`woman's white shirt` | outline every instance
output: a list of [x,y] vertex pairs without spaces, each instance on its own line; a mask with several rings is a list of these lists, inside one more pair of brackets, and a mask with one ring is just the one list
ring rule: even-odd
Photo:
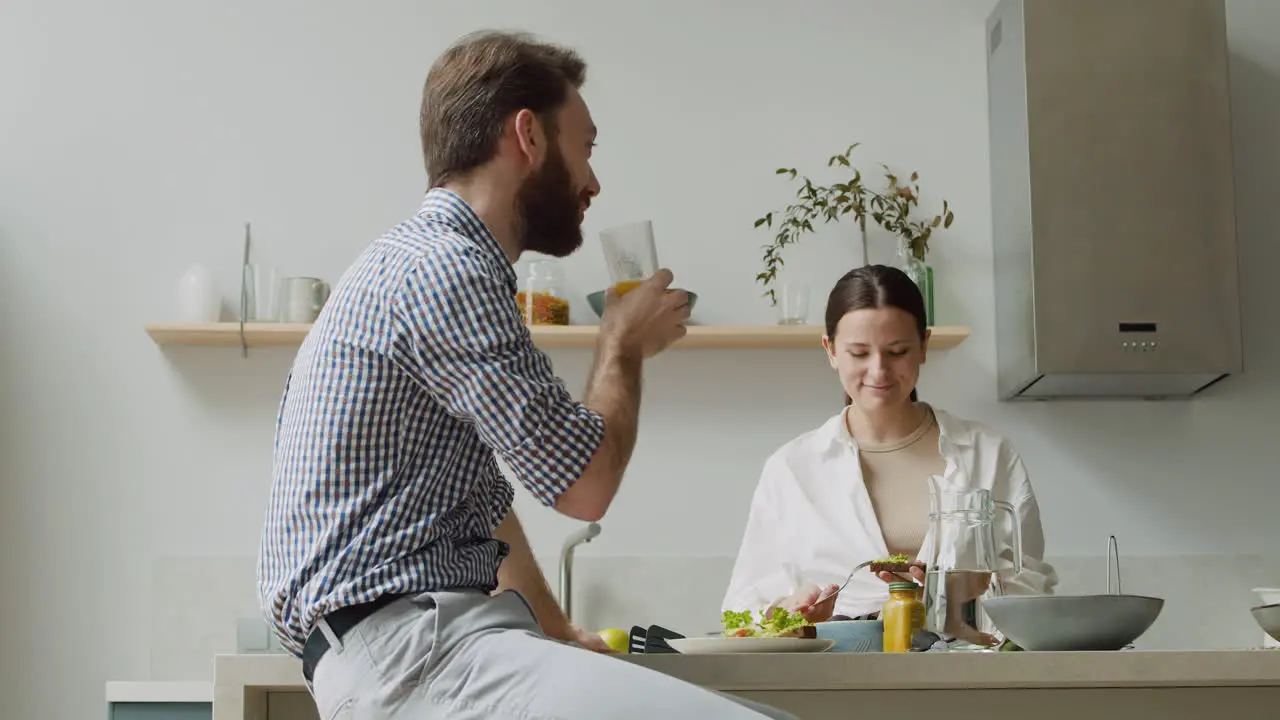
[[[819,586],[842,583],[856,564],[889,555],[863,478],[857,442],[849,435],[842,412],[817,428],[785,444],[767,459],[752,501],[746,527],[722,609],[759,611],[808,582]],[[987,488],[993,499],[1010,503],[1019,517],[1022,539],[1022,571],[1014,576],[1012,523],[1005,512],[996,512],[995,536],[1000,552],[1000,572],[1007,594],[1050,594],[1058,580],[1056,571],[1043,560],[1045,543],[1039,511],[1023,462],[1010,442],[981,423],[958,418],[934,407],[939,430],[939,450],[947,465],[942,477],[929,478],[941,491]],[[879,611],[888,595],[887,585],[868,571],[857,572],[837,599],[834,614],[856,616]],[[930,548],[933,533],[931,529],[923,545]]]

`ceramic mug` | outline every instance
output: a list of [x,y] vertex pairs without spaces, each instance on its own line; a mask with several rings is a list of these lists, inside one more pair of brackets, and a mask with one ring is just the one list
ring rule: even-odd
[[329,284],[317,278],[305,277],[289,277],[282,282],[281,314],[283,323],[313,323],[318,317],[331,292]]

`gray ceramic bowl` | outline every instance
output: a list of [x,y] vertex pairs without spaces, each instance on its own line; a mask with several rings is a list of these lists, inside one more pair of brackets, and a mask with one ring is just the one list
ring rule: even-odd
[[1148,630],[1160,613],[1164,604],[1164,599],[1143,596],[1116,594],[1096,595],[1065,595],[1005,596],[983,600],[983,606],[994,625],[1017,645],[1028,651],[1098,651],[1119,650],[1130,644]]
[[817,637],[821,639],[829,639],[836,642],[828,652],[883,652],[883,622],[879,620],[845,620],[843,621],[828,621],[815,624]]
[[1280,603],[1275,604],[1263,605],[1252,607],[1250,611],[1255,621],[1263,631],[1273,639],[1280,642]]
[[[588,294],[587,299],[590,306],[598,317],[602,317],[605,299],[605,291],[601,290]],[[689,297],[689,306],[691,311],[694,308],[697,298],[696,292],[686,291]]]

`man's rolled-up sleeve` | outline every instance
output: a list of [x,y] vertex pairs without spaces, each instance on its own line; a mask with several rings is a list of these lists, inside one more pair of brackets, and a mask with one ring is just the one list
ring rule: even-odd
[[471,422],[484,442],[510,467],[519,482],[544,504],[550,505],[579,479],[604,439],[604,418],[574,399],[552,369],[547,356],[536,347],[521,317],[507,269],[481,251],[449,247],[430,251],[413,273],[408,274],[393,307],[399,347],[397,355],[411,375],[454,416]]

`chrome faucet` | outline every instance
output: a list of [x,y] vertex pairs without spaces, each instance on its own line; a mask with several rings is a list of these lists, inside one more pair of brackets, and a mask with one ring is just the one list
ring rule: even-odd
[[559,577],[559,602],[568,620],[572,623],[572,568],[574,551],[576,546],[590,541],[600,534],[601,528],[597,523],[593,522],[584,528],[568,537],[563,545],[560,556]]

